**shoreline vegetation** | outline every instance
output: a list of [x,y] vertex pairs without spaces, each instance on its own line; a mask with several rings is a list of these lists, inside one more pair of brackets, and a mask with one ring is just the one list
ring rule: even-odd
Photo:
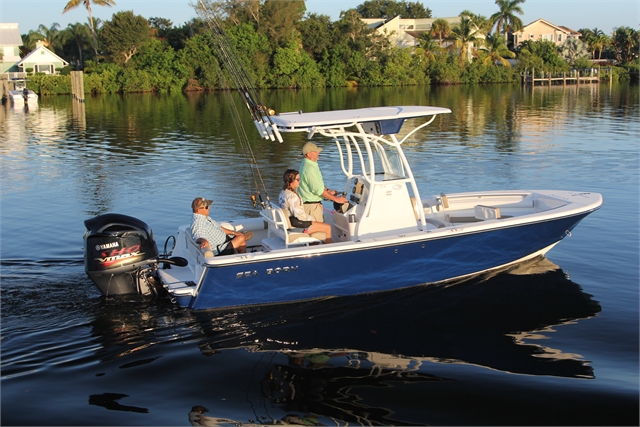
[[[639,31],[626,27],[617,28],[610,37],[596,29],[580,29],[581,39],[569,39],[559,46],[548,40],[526,41],[515,48],[504,36],[523,27],[518,15],[525,0],[496,0],[497,12],[489,18],[464,10],[457,25],[449,25],[445,19],[435,19],[429,32],[422,33],[417,47],[403,48],[394,45],[390,34],[379,34],[365,24],[361,18],[431,18],[431,11],[420,3],[388,0],[369,0],[355,8],[342,13],[339,20],[332,22],[327,15],[306,14],[304,0],[253,0],[242,2],[227,0],[207,0],[200,3],[200,16],[212,11],[221,19],[227,35],[238,52],[242,66],[258,89],[275,89],[472,84],[519,83],[526,73],[568,74],[577,69],[608,68],[607,81],[637,79],[639,68]],[[166,18],[146,18],[127,11],[115,13],[110,21],[89,18],[94,25],[75,23],[60,31],[57,22],[48,28],[43,25],[23,36],[23,57],[39,42],[72,64],[55,75],[28,72],[27,87],[42,96],[72,94],[70,71],[84,70],[84,94],[139,93],[163,93],[219,90],[228,87],[206,20],[197,18],[178,27]],[[99,2],[92,0],[97,5],[115,4],[112,0]]]

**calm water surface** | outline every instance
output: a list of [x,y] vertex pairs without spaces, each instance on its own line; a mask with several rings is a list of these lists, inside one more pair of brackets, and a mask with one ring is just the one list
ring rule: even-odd
[[[583,86],[526,89],[509,86],[270,92],[262,95],[276,111],[335,109],[385,105],[417,104],[450,107],[453,112],[412,137],[405,149],[424,194],[491,189],[562,189],[603,193],[605,205],[583,222],[545,258],[514,269],[445,286],[420,286],[400,291],[279,306],[216,311],[190,311],[144,297],[103,298],[83,272],[83,220],[110,211],[138,217],[152,226],[160,250],[179,225],[190,222],[190,202],[196,195],[214,198],[212,216],[219,219],[259,215],[249,202],[254,185],[221,94],[114,96],[89,98],[84,106],[74,105],[70,98],[45,98],[30,112],[5,106],[0,109],[1,223],[1,425],[210,425],[269,424],[342,425],[639,425],[638,339],[639,189],[638,137],[640,131],[638,86]],[[253,150],[272,198],[278,194],[282,170],[299,165],[303,135],[287,135],[283,144],[260,141],[249,126]],[[336,157],[326,149],[321,160],[326,182],[333,188],[342,185]],[[343,269],[364,267],[336,265],[336,276]]]

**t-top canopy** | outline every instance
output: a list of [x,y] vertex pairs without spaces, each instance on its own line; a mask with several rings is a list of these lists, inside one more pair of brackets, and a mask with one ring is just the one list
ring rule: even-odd
[[450,109],[446,108],[426,106],[392,106],[390,107],[377,107],[343,110],[304,113],[300,112],[282,113],[270,118],[280,132],[308,131],[315,127],[349,126],[358,123],[364,123],[413,118],[430,116],[447,113],[452,113]]

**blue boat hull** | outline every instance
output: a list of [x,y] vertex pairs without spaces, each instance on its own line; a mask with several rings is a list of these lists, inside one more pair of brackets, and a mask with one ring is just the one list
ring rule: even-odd
[[313,255],[292,256],[221,267],[209,267],[195,297],[179,298],[178,304],[195,309],[215,308],[287,302],[324,297],[376,292],[401,288],[420,284],[438,282],[473,274],[507,265],[550,247],[564,238],[590,211],[579,215],[467,234],[452,235],[440,238],[429,238],[408,243],[376,246],[371,248]]

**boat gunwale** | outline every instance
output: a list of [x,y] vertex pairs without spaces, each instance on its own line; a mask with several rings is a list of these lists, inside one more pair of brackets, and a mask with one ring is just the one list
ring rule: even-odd
[[[221,268],[245,265],[268,261],[278,261],[284,259],[306,258],[307,257],[339,254],[343,253],[403,246],[451,238],[453,232],[458,236],[464,236],[508,229],[525,225],[532,225],[552,221],[561,220],[578,216],[586,216],[599,209],[601,205],[590,209],[563,215],[555,215],[551,217],[545,217],[535,221],[514,221],[526,216],[493,220],[488,220],[477,223],[469,223],[462,226],[455,225],[435,230],[417,231],[403,235],[364,239],[359,241],[336,242],[329,245],[322,245],[310,247],[303,247],[287,248],[243,254],[238,254],[208,259],[203,264],[205,268]],[[487,227],[483,223],[490,222],[491,226]],[[500,226],[495,226],[496,223],[504,223]]]

